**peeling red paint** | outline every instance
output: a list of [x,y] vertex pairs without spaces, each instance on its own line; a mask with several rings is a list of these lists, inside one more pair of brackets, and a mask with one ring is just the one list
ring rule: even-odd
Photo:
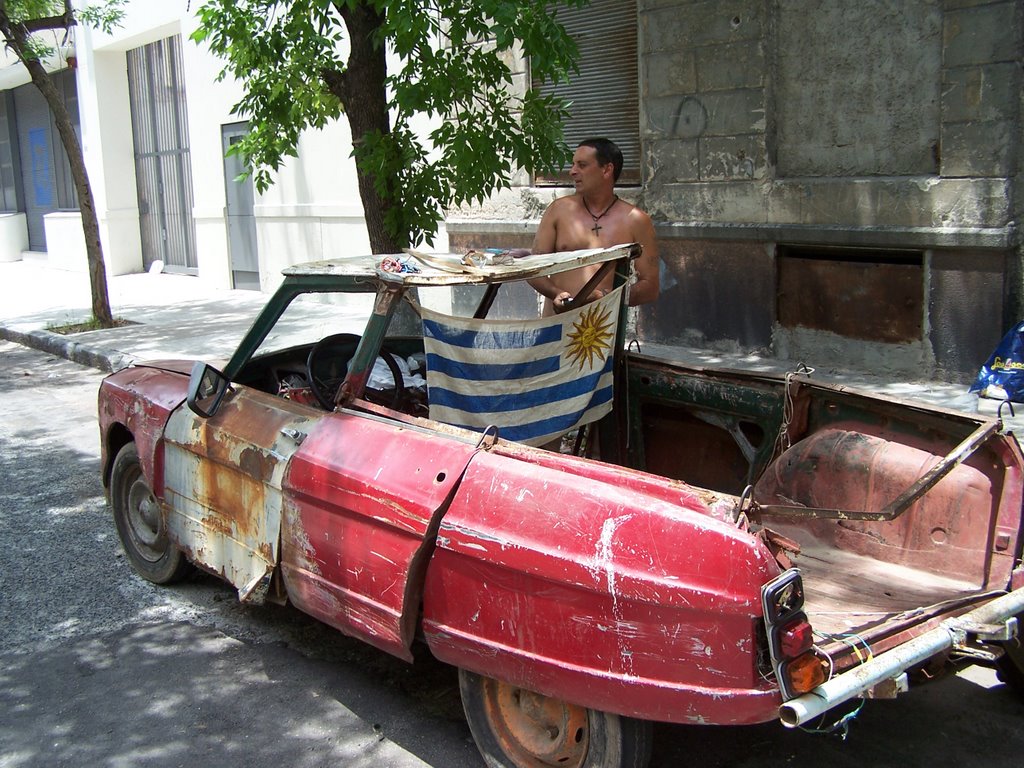
[[[570,690],[587,705],[606,710],[624,706],[640,717],[683,722],[697,700],[707,722],[757,722],[771,718],[778,697],[758,674],[752,655],[761,584],[779,573],[779,566],[759,539],[709,517],[704,506],[690,490],[635,474],[627,480],[623,469],[586,462],[570,463],[581,471],[562,472],[557,456],[538,455],[536,463],[510,462],[511,454],[521,459],[528,452],[502,448],[475,456],[442,523],[424,594],[424,630],[434,655],[450,663],[479,669],[479,657],[487,656],[489,674],[535,691]],[[716,704],[711,691],[728,692],[724,702]],[[745,640],[746,653],[737,653],[737,637]]]
[[282,546],[282,571],[290,599],[301,609],[331,625],[410,661],[422,570],[433,546],[432,532],[473,451],[473,446],[343,412],[327,416],[294,456],[285,481],[286,497]]
[[172,411],[184,402],[189,378],[180,374],[147,367],[136,367],[122,370],[105,378],[101,386],[99,416],[104,477],[114,457],[108,448],[108,439],[114,425],[124,426],[135,440],[144,474],[152,481],[150,486],[157,498],[162,498],[162,467],[157,457],[157,447],[165,425]]

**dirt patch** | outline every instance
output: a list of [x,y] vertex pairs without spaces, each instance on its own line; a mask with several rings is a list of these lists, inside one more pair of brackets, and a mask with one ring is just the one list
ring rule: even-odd
[[105,326],[95,319],[91,319],[87,321],[74,323],[67,323],[56,325],[48,325],[46,330],[62,335],[71,335],[91,331],[134,325],[139,323],[121,318],[115,318],[111,326]]

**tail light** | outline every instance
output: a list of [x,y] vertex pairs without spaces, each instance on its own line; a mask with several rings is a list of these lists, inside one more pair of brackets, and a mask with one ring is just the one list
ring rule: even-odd
[[805,615],[800,613],[786,624],[776,628],[778,647],[781,657],[788,659],[793,659],[810,650],[813,644],[813,631]]
[[825,682],[826,677],[822,661],[814,652],[807,652],[792,660],[780,664],[778,675],[781,689],[785,680],[785,689],[789,690],[791,696],[798,696],[808,692]]
[[801,575],[797,569],[789,569],[762,587],[762,605],[771,660],[784,701],[807,692],[823,682],[825,678],[822,662],[813,651],[813,630],[803,610],[804,594]]
[[801,611],[804,601],[802,578],[798,569],[793,568],[786,571],[762,587],[762,604],[766,621],[770,626],[774,626]]

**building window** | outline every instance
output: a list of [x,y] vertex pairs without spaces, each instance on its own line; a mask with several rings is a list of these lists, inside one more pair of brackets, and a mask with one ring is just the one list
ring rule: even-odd
[[16,153],[16,135],[13,131],[14,127],[12,118],[13,110],[12,95],[10,91],[3,91],[0,95],[0,211],[7,212],[15,212],[19,210],[19,206],[17,198],[17,170],[15,165]]
[[[55,153],[56,160],[54,166],[58,209],[63,210],[79,210],[80,204],[68,156],[54,120],[51,124],[51,144],[59,148]],[[52,82],[60,93],[64,104],[67,110],[80,145],[82,141],[79,114],[76,78],[74,70],[68,69],[51,76]]]
[[[638,63],[637,32],[637,9],[635,0],[593,0],[584,8],[559,8],[557,17],[579,46],[579,72],[566,83],[532,85],[541,94],[554,94],[570,102],[570,116],[565,126],[565,139],[572,148],[586,138],[603,137],[611,139],[621,148],[624,156],[624,166],[619,184],[640,184],[640,163]],[[557,175],[536,178],[537,184],[566,184],[568,180],[567,169]]]

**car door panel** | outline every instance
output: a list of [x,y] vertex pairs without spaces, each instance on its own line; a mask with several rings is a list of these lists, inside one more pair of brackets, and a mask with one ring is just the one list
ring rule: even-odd
[[409,660],[425,566],[430,554],[439,521],[476,447],[473,443],[426,432],[362,414],[343,412],[325,416],[294,456],[285,479],[284,525],[282,533],[282,571],[289,598],[298,608],[343,631]]
[[273,570],[278,562],[282,504],[281,483],[288,461],[319,417],[317,410],[246,387],[238,387],[227,396],[215,416],[201,418],[183,405],[171,415],[164,433],[164,500],[167,510],[168,530],[192,561],[216,573],[238,588],[240,600],[258,603],[264,599]]

